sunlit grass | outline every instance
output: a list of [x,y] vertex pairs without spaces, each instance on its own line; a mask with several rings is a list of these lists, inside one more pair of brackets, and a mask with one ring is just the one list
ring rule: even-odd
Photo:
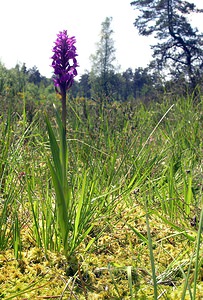
[[[38,256],[40,264],[46,260],[51,264],[50,253],[65,254],[66,258],[60,265],[65,275],[64,290],[59,290],[53,285],[58,294],[77,298],[102,299],[161,299],[199,299],[202,286],[202,163],[203,159],[202,122],[202,102],[195,106],[189,97],[185,99],[179,99],[174,105],[168,101],[161,104],[152,103],[148,108],[142,104],[114,103],[102,108],[88,99],[85,104],[71,102],[68,110],[67,133],[67,142],[63,145],[63,134],[59,119],[52,112],[45,123],[38,112],[30,125],[26,120],[26,111],[18,117],[12,112],[6,112],[0,123],[1,151],[0,160],[0,217],[0,247],[2,255],[11,249],[19,264],[23,262],[27,271],[32,262],[27,253],[36,248],[44,252]],[[7,281],[1,278],[0,289],[4,289],[5,299],[12,299],[13,295],[34,294],[35,286],[30,281],[19,290],[12,289],[12,295]],[[10,262],[2,259],[1,266]],[[39,282],[40,272],[36,278],[35,283]],[[46,289],[42,289],[42,295],[46,295]]]

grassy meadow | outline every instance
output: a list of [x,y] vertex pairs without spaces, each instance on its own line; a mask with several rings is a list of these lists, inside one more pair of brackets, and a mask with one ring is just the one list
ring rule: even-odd
[[[136,102],[114,102],[103,105],[84,98],[69,100],[67,104],[67,143],[63,144],[60,134],[60,125],[51,104],[32,107],[22,98],[18,99],[21,109],[18,113],[6,100],[5,96],[1,100],[5,105],[0,118],[0,299],[138,299],[202,299],[203,291],[203,252],[202,241],[203,219],[203,99],[196,104],[191,97],[163,96],[160,102],[152,102],[147,105]],[[61,174],[61,186],[56,174]],[[56,105],[61,104],[55,98]]]

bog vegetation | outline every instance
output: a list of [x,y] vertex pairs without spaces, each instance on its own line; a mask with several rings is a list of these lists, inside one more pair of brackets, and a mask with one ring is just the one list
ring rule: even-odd
[[67,102],[67,212],[66,218],[68,246],[65,256],[58,212],[55,201],[56,193],[49,164],[53,162],[45,119],[45,114],[49,115],[49,121],[56,137],[55,151],[60,151],[57,145],[60,141],[57,131],[55,111],[53,104],[60,109],[60,102],[49,80],[40,77],[42,82],[31,82],[31,70],[27,74],[17,67],[10,71],[1,66],[5,73],[1,76],[0,159],[0,215],[0,298],[5,299],[173,299],[200,299],[203,292],[202,241],[202,191],[203,185],[202,170],[203,102],[201,94],[198,89],[198,101],[191,95],[180,96],[162,91],[145,103],[137,98],[121,102],[112,98],[108,101],[97,101],[83,97],[70,96]]

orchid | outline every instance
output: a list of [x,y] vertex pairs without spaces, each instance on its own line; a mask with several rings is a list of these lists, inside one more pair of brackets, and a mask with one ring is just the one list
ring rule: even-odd
[[63,32],[59,32],[59,34],[57,34],[57,38],[55,42],[55,46],[53,48],[54,55],[51,58],[53,59],[52,66],[54,69],[54,73],[55,75],[54,80],[54,84],[58,92],[62,94],[63,92],[67,90],[72,86],[74,79],[74,78],[77,74],[76,66],[77,68],[78,66],[76,58],[77,54],[76,53],[76,48],[74,45],[76,41],[75,37],[68,37],[67,32],[65,29]]
[[62,94],[72,86],[74,79],[74,78],[77,74],[77,70],[76,69],[78,66],[76,58],[77,54],[76,53],[76,48],[74,45],[76,41],[75,37],[68,37],[67,33],[67,29],[63,31],[58,34],[57,33],[57,38],[55,42],[55,46],[53,48],[54,55],[51,58],[53,59],[52,66],[54,69],[54,84],[58,93]]
[[74,81],[74,77],[78,74],[76,69],[78,66],[77,60],[76,58],[77,56],[75,44],[76,40],[74,36],[70,38],[67,34],[67,30],[63,30],[57,34],[57,38],[55,42],[55,46],[53,48],[52,64],[54,71],[54,75],[53,79],[56,91],[61,95],[62,99],[62,119],[65,130],[66,118],[66,92],[72,85]]

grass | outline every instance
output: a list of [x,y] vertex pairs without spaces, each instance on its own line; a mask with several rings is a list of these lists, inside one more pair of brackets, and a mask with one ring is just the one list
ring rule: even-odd
[[10,110],[0,118],[0,137],[1,141],[0,162],[0,252],[0,299],[88,299],[201,299],[203,289],[202,232],[203,207],[202,190],[203,185],[202,170],[203,102],[196,104],[189,98],[179,98],[174,104],[172,99],[148,105],[127,103],[112,103],[103,108],[88,100],[69,102],[67,129],[67,140],[65,144],[59,116],[51,113],[45,123],[42,111],[37,111],[31,124],[27,123],[25,109],[20,116]]

